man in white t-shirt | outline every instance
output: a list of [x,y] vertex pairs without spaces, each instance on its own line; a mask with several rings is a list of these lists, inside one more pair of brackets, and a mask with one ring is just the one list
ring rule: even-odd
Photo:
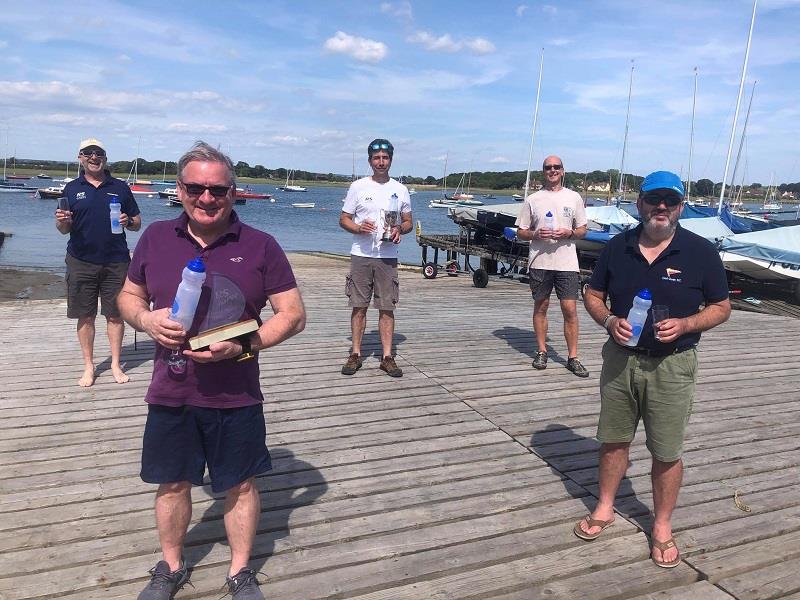
[[568,350],[567,368],[579,377],[588,377],[589,373],[577,358],[578,330],[577,301],[580,284],[580,272],[574,240],[586,236],[587,222],[583,201],[579,194],[562,186],[564,172],[562,160],[556,156],[549,156],[543,161],[544,189],[527,197],[516,222],[518,239],[530,240],[528,268],[530,285],[534,301],[533,324],[537,345],[537,350],[532,365],[535,369],[545,369],[547,365],[547,354],[546,339],[548,326],[547,313],[551,292],[555,285],[564,320],[564,333]]
[[394,309],[399,299],[399,283],[397,271],[398,245],[402,236],[413,229],[410,198],[407,188],[389,176],[393,155],[393,145],[386,139],[376,139],[368,145],[368,160],[374,175],[353,182],[348,191],[339,221],[341,227],[354,235],[351,251],[351,269],[346,279],[346,291],[352,311],[351,318],[352,344],[351,353],[341,371],[344,375],[353,375],[362,366],[361,345],[365,330],[367,309],[371,301],[379,311],[378,327],[382,346],[380,369],[393,377],[402,377],[402,371],[397,365],[392,354],[392,343],[394,328]]

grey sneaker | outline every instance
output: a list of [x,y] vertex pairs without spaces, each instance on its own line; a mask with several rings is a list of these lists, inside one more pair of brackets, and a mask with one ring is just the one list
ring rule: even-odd
[[580,362],[577,357],[573,358],[569,358],[567,364],[567,369],[573,372],[576,376],[584,378],[589,376],[589,372]]
[[541,370],[546,369],[548,357],[546,352],[540,352],[540,351],[535,354],[532,365],[535,369]]
[[352,353],[340,371],[344,375],[351,375],[355,374],[358,369],[360,369],[363,364],[363,360],[361,358],[358,354]]
[[249,568],[245,567],[232,577],[227,577],[226,580],[229,592],[234,600],[266,600],[259,588],[259,584],[256,578],[256,572]]
[[157,563],[149,572],[151,575],[151,580],[142,592],[138,595],[138,600],[172,600],[174,596],[189,579],[189,574],[184,562],[181,560],[181,567],[172,573],[167,562],[162,560]]
[[403,373],[402,369],[398,367],[393,357],[391,356],[387,356],[382,359],[380,363],[379,368],[387,373],[390,377],[402,377]]

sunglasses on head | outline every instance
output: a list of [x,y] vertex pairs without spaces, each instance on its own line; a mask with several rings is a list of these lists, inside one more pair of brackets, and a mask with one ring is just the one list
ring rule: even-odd
[[375,151],[380,150],[393,150],[393,146],[389,143],[374,143],[370,145],[370,149]]
[[106,157],[106,152],[103,150],[84,150],[80,152],[80,156],[89,157],[95,156],[99,158],[103,158]]
[[562,170],[563,165],[559,164],[557,165],[544,165],[543,167],[544,171],[558,170]]
[[194,197],[198,197],[207,191],[215,198],[225,198],[232,186],[217,185],[215,186],[207,186],[200,184],[180,182],[183,187],[189,196]]
[[641,198],[643,202],[651,206],[658,206],[663,202],[668,207],[676,207],[683,201],[683,197],[678,194],[678,193],[670,191],[652,191],[644,193]]

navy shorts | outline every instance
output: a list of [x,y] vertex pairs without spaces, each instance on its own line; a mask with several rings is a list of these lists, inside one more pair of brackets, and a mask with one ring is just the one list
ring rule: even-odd
[[238,408],[220,409],[189,406],[174,407],[152,404],[148,405],[148,413],[143,440],[141,478],[145,482],[158,484],[188,481],[197,486],[203,485],[203,477],[207,464],[213,492],[223,492],[258,474],[271,470],[271,460],[265,441],[266,431],[262,405],[260,404]]

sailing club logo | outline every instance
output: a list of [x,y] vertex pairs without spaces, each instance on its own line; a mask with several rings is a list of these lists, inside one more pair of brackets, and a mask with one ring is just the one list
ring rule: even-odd
[[677,276],[681,275],[682,271],[674,268],[666,267],[666,275],[661,278],[662,280],[667,281],[678,283],[682,283],[682,278]]
[[229,259],[230,261],[235,263],[239,263],[243,261],[243,257],[233,257]]
[[77,201],[78,200],[83,199],[86,197],[86,192],[78,192],[76,196]]

